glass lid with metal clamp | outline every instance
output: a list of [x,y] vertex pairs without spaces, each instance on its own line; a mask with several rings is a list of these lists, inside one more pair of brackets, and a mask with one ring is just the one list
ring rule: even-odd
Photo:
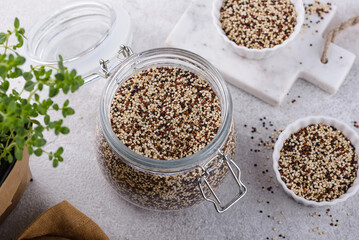
[[[235,161],[236,136],[233,120],[233,107],[230,93],[222,77],[213,65],[203,58],[194,53],[182,49],[168,48],[153,49],[139,53],[134,53],[129,46],[131,41],[130,17],[122,8],[114,8],[109,1],[87,1],[70,4],[36,25],[30,33],[27,49],[31,62],[54,65],[59,54],[63,56],[65,65],[78,71],[87,83],[96,79],[106,79],[107,83],[101,97],[96,138],[98,163],[104,175],[114,189],[126,200],[140,207],[157,210],[176,210],[186,208],[206,200],[212,202],[218,212],[222,213],[231,207],[248,191],[240,179],[241,171]],[[216,192],[228,174],[232,176],[238,192],[226,202],[222,202]]]

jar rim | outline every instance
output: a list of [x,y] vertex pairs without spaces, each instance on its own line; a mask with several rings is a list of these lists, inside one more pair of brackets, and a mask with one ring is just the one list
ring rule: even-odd
[[[113,72],[107,84],[104,89],[101,99],[100,110],[100,126],[112,150],[129,164],[137,169],[160,173],[164,172],[168,173],[185,171],[203,165],[218,154],[218,150],[222,147],[228,138],[231,129],[233,109],[232,100],[230,93],[223,78],[216,68],[208,61],[202,57],[192,52],[186,50],[175,48],[156,48],[132,55],[120,64]],[[108,103],[112,101],[114,95],[110,93],[114,88],[118,89],[119,84],[118,80],[119,74],[123,71],[136,69],[136,65],[143,59],[156,58],[162,57],[169,57],[169,59],[180,60],[185,61],[192,64],[196,67],[202,68],[207,73],[211,75],[211,79],[204,78],[205,81],[211,83],[211,86],[216,85],[215,91],[221,102],[221,124],[219,129],[212,141],[199,151],[193,154],[183,158],[172,160],[163,160],[148,158],[133,151],[124,145],[118,138],[112,129],[109,112],[110,108]],[[162,62],[163,66],[166,66],[166,62]],[[128,79],[121,79],[123,83]]]

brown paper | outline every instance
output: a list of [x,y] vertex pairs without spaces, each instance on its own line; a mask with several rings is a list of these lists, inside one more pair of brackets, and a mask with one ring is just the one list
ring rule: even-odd
[[34,223],[33,222],[17,240],[67,240],[81,240],[85,239],[102,240],[107,240],[109,239],[96,223],[89,218],[66,201],[64,201],[44,212]]
[[29,166],[29,156],[27,150],[25,149],[22,160],[16,162],[13,168],[3,183],[0,188],[0,225],[16,206],[26,189],[32,176]]

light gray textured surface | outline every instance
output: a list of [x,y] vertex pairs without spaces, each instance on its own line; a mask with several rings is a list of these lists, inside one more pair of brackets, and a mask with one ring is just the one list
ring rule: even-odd
[[[0,227],[0,239],[11,239],[19,234],[45,210],[65,199],[94,220],[108,235],[111,239],[201,239],[266,239],[266,237],[279,239],[278,234],[285,234],[286,239],[359,239],[359,198],[358,194],[344,203],[330,208],[334,219],[339,219],[339,227],[333,227],[329,225],[331,218],[325,215],[326,208],[309,208],[298,204],[273,183],[267,182],[268,176],[273,174],[270,160],[265,159],[267,155],[271,155],[271,151],[252,152],[258,141],[252,142],[250,127],[255,126],[261,129],[259,118],[266,116],[267,120],[272,122],[276,128],[283,128],[295,119],[310,115],[329,115],[352,125],[353,120],[359,121],[359,87],[358,82],[359,72],[359,60],[357,59],[352,70],[341,88],[333,97],[303,80],[296,82],[282,107],[272,107],[236,88],[230,86],[235,106],[234,115],[237,128],[238,150],[236,161],[243,170],[242,179],[249,189],[248,194],[233,209],[222,215],[217,214],[210,203],[203,203],[190,209],[165,213],[142,210],[122,200],[101,175],[95,157],[94,137],[96,112],[103,82],[97,82],[84,87],[69,98],[77,113],[66,121],[71,130],[70,135],[58,137],[51,136],[47,148],[53,149],[61,145],[65,146],[64,161],[57,169],[53,169],[46,157],[31,157],[31,167],[34,179],[26,191],[18,206]],[[165,39],[191,0],[174,1],[162,0],[127,0],[121,2],[122,6],[129,11],[133,21],[134,38],[133,49],[139,51],[164,46]],[[1,0],[0,7],[1,31],[11,26],[14,17],[19,16],[24,27],[28,28],[45,13],[53,10],[68,0],[53,1],[49,0]],[[336,44],[358,55],[359,51],[359,27],[353,27],[336,39]],[[341,1],[337,0],[338,14],[336,22],[344,20],[359,13],[359,2],[354,0]],[[259,136],[267,138],[272,132],[262,130],[260,134],[253,135],[257,140]],[[317,226],[327,234],[323,235],[307,231]],[[274,186],[273,194],[267,191],[261,192],[262,187]],[[321,216],[313,218],[308,213],[318,212]],[[230,188],[224,187],[223,192],[229,194]],[[293,104],[286,104],[293,99],[298,100]],[[261,173],[268,168],[268,174]],[[279,211],[285,211],[285,215],[281,215]],[[279,219],[283,224],[276,224]],[[276,222],[271,218],[277,217]]]

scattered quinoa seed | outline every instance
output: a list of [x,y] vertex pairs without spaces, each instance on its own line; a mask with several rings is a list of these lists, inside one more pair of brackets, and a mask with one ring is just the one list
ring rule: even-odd
[[[331,5],[330,3],[322,3],[319,1],[314,1],[314,3],[308,4],[304,4],[306,17],[305,20],[306,20],[304,24],[303,25],[303,29],[308,28],[315,27],[312,25],[316,24],[318,24],[324,19],[324,15],[329,13],[330,10],[332,10]],[[312,16],[313,16],[317,18],[319,20],[314,20]],[[315,33],[318,33],[318,30],[315,30]]]
[[312,15],[315,14],[319,17],[321,17],[325,14],[328,14],[330,9],[332,9],[330,5],[326,3],[322,3],[319,1],[314,1],[314,3],[312,4],[306,4],[304,5],[306,14],[308,15]]

